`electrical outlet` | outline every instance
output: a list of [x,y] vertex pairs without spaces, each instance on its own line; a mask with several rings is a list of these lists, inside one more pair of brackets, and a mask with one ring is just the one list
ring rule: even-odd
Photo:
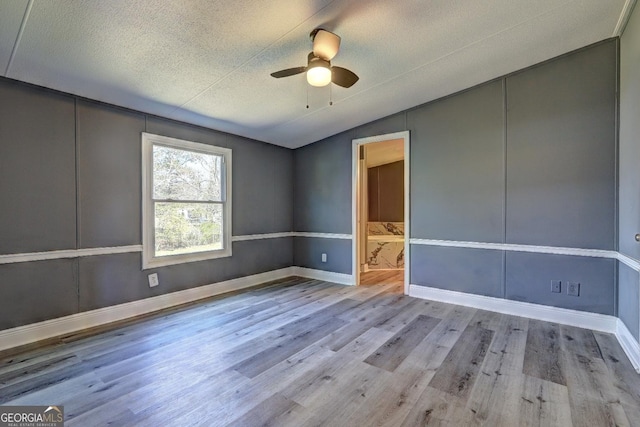
[[328,262],[327,261],[327,255],[326,253],[322,253],[321,257],[321,261],[324,263]]
[[158,275],[157,273],[153,273],[148,276],[149,287],[154,287],[159,285],[159,280]]
[[578,297],[580,293],[580,283],[576,282],[568,282],[567,285],[567,295],[571,296],[575,296]]
[[551,292],[554,293],[561,293],[561,281],[559,280],[551,280]]

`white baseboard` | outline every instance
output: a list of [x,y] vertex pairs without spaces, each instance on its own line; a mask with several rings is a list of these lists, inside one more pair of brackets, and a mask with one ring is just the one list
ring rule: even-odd
[[145,314],[220,294],[245,288],[295,275],[292,267],[281,269],[202,286],[122,304],[84,312],[36,323],[0,331],[0,350],[8,349],[106,324]]
[[415,297],[482,309],[500,313],[524,317],[611,333],[615,333],[618,318],[611,316],[536,304],[478,295],[415,285],[411,284],[409,295]]
[[301,267],[290,267],[293,269],[294,275],[317,280],[321,280],[340,284],[349,285],[355,285],[354,280],[352,275],[348,274],[332,272],[321,270],[312,269]]
[[621,346],[632,364],[636,371],[640,374],[640,345],[636,339],[635,339],[622,320],[617,319],[617,326],[615,334]]
[[0,351],[76,332],[81,330],[95,327],[187,303],[224,293],[251,287],[263,283],[292,276],[297,276],[343,284],[352,285],[353,281],[351,275],[297,267],[289,267],[267,272],[170,293],[122,304],[89,311],[0,331]]
[[621,320],[613,316],[599,314],[529,303],[471,294],[429,287],[420,286],[411,284],[409,290],[409,295],[418,298],[432,300],[481,309],[501,313],[557,323],[614,334],[618,340],[622,348],[636,371],[640,374],[640,344],[635,339]]
[[[63,335],[149,313],[174,306],[292,276],[298,276],[348,285],[354,285],[353,275],[299,267],[289,267],[167,294],[54,319],[0,331],[0,351]],[[477,295],[414,285],[409,285],[409,296],[488,310],[496,312],[542,320],[601,331],[615,334],[622,347],[635,369],[640,373],[640,344],[635,339],[621,320],[616,317]]]

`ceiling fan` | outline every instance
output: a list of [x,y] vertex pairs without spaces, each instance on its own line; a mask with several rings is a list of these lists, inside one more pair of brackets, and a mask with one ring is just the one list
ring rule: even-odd
[[271,73],[271,77],[280,78],[287,77],[306,72],[308,83],[313,86],[320,87],[325,86],[332,82],[337,85],[346,88],[353,86],[360,79],[357,75],[348,69],[336,66],[331,66],[330,60],[335,57],[338,52],[340,44],[340,37],[333,33],[319,28],[312,31],[310,35],[313,43],[313,51],[308,54],[307,62],[307,66],[298,67],[286,69]]

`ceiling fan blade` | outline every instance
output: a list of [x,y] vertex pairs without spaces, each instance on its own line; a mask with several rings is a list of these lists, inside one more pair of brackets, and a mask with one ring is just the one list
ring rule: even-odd
[[331,68],[332,72],[332,82],[337,85],[346,88],[353,86],[359,79],[359,78],[356,74],[349,70],[341,67],[334,66]]
[[281,78],[291,76],[305,72],[307,69],[306,65],[305,67],[298,67],[281,70],[273,73],[271,73],[271,76],[275,78]]
[[314,55],[323,59],[330,61],[338,52],[341,38],[335,34],[323,29],[316,29],[311,34],[313,41],[313,51]]

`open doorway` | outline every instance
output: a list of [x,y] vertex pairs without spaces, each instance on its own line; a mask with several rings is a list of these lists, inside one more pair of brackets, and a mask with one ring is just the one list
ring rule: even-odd
[[370,285],[396,283],[404,293],[408,295],[409,279],[409,181],[409,131],[353,140],[353,277],[356,285]]

